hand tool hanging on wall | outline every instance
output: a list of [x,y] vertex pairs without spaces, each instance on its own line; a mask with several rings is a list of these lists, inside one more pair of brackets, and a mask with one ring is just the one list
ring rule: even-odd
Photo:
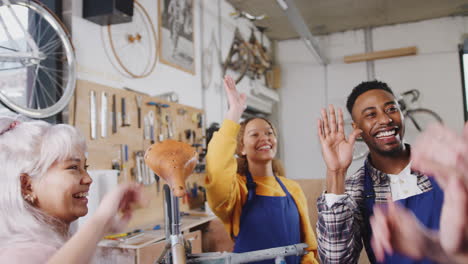
[[141,112],[142,100],[142,96],[138,95],[135,96],[137,108],[138,122],[138,128],[141,128]]
[[171,118],[169,114],[167,113],[165,113],[165,118],[167,129],[167,137],[170,139],[172,139],[174,135],[173,130],[173,123]]
[[114,93],[112,96],[112,132],[113,134],[117,133],[117,120],[116,103],[116,96]]
[[185,134],[185,138],[188,143],[193,145],[194,143],[195,145],[196,132],[194,130],[190,129],[186,129],[184,132]]
[[101,95],[101,137],[103,138],[107,137],[107,130],[108,108],[108,101],[107,94],[106,92],[102,92]]
[[121,126],[123,127],[130,126],[130,124],[126,123],[127,119],[126,110],[126,100],[125,98],[121,98],[121,103],[122,119],[122,124]]
[[160,142],[164,140],[164,135],[162,130],[163,124],[162,117],[162,113],[161,108],[166,108],[170,106],[168,104],[164,104],[152,101],[149,102],[147,102],[147,105],[155,106],[156,108],[156,112],[157,116],[156,121],[156,126],[158,126],[159,133],[158,137],[158,141]]
[[144,138],[147,140],[151,140],[151,144],[154,144],[155,140],[154,131],[155,131],[154,122],[154,112],[151,110],[145,115],[144,120],[145,125],[144,130]]
[[136,173],[136,177],[135,181],[138,183],[142,183],[143,181],[143,175],[147,174],[146,173],[146,169],[143,166],[142,161],[144,161],[143,158],[142,151],[139,151],[135,153],[135,159]]
[[91,92],[90,90],[90,107],[91,133],[91,139],[93,140],[97,138],[97,113],[96,96],[96,92],[92,90]]
[[128,160],[128,145],[126,144],[122,144],[120,145],[121,163],[121,175],[123,176],[123,180],[125,181],[129,181],[127,170]]
[[135,154],[135,158],[137,171],[137,175],[136,181],[139,183],[146,185],[150,185],[154,183],[155,179],[153,175],[153,172],[149,168],[144,161],[144,152],[142,151],[137,151]]
[[197,126],[198,128],[202,128],[203,124],[203,115],[200,113],[197,114],[197,119],[198,121]]
[[203,115],[200,113],[193,113],[191,118],[193,123],[197,124],[197,126],[198,128],[202,128],[203,122]]

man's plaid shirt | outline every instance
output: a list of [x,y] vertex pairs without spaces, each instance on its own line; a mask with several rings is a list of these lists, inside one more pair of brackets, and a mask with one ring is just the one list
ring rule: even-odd
[[[387,196],[391,195],[390,182],[388,175],[374,168],[367,159],[364,165],[355,173],[345,181],[345,186],[346,198],[339,200],[329,209],[326,202],[324,193],[317,199],[318,215],[317,229],[318,251],[322,263],[352,264],[358,262],[363,245],[362,237],[369,231],[364,228],[363,214],[364,204],[364,183],[365,167],[367,167],[373,182],[376,203],[386,203]],[[410,172],[417,177],[417,184],[423,193],[432,189],[431,182],[427,176],[414,172]]]

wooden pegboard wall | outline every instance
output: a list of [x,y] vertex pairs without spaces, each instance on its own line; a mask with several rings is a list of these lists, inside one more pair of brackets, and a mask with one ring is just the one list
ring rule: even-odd
[[[201,151],[204,143],[203,132],[203,121],[197,119],[204,114],[202,110],[188,106],[163,100],[159,98],[143,95],[127,90],[114,88],[78,79],[74,98],[70,110],[70,123],[79,129],[85,135],[88,146],[88,162],[90,170],[106,170],[112,168],[112,161],[120,162],[121,152],[120,154],[121,144],[128,144],[128,161],[125,165],[119,177],[119,182],[126,180],[134,180],[130,170],[135,167],[135,151],[145,151],[151,144],[150,140],[144,138],[144,118],[152,110],[155,115],[155,129],[154,134],[157,141],[159,134],[159,117],[155,106],[147,105],[148,102],[153,102],[170,105],[162,110],[162,114],[167,113],[173,121],[173,139],[192,144],[200,144],[199,150]],[[129,229],[161,222],[163,218],[163,198],[162,188],[164,181],[160,179],[160,192],[157,192],[156,183],[146,186],[145,191],[151,199],[151,203],[147,209],[137,210],[130,224]],[[96,93],[97,139],[91,139],[90,94],[92,90]],[[107,137],[101,137],[101,95],[104,91],[107,95]],[[117,133],[112,133],[112,95],[116,96],[116,103]],[[189,186],[195,182],[199,185],[203,185],[204,174],[194,174],[188,178]],[[138,128],[138,118],[136,96],[142,96],[141,119],[141,128]],[[126,122],[130,126],[122,126],[122,115],[121,98],[125,98],[126,112]],[[160,128],[166,139],[168,132],[166,124]],[[180,209],[185,210],[186,205],[182,204]],[[189,129],[193,133],[186,133]]]

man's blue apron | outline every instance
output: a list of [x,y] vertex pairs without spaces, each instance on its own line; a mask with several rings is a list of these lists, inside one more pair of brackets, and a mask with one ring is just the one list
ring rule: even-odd
[[[248,197],[241,214],[239,233],[235,240],[234,252],[239,253],[284,246],[301,243],[300,228],[300,220],[298,210],[294,200],[279,178],[275,176],[275,178],[287,196],[278,197],[257,195],[255,191],[256,185],[250,173],[246,174],[247,179]],[[300,263],[301,256],[289,256],[285,258],[288,264],[295,264]],[[270,260],[255,262],[253,263],[270,264],[274,263],[274,259]]]
[[[433,178],[429,178],[433,188],[431,190],[420,194],[396,201],[400,205],[412,211],[421,223],[426,227],[433,230],[438,230],[439,228],[440,217],[443,201],[443,192]],[[372,179],[366,165],[365,169],[364,184],[364,209],[363,214],[365,227],[367,231],[363,237],[364,243],[369,259],[371,263],[377,263],[370,242],[372,236],[372,232],[369,221],[370,218],[373,214],[373,209],[375,202],[375,194]],[[390,256],[386,254],[385,259],[383,263],[388,264],[431,264],[436,262],[425,259],[416,261],[397,253],[394,253]]]

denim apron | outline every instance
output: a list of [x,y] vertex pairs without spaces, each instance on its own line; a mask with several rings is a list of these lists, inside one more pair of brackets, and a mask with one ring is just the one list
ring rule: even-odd
[[[433,178],[429,178],[432,186],[431,190],[420,194],[396,201],[400,205],[412,211],[419,221],[426,227],[433,230],[438,230],[439,228],[440,217],[443,201],[444,199],[443,192]],[[371,227],[369,222],[370,218],[373,214],[373,209],[375,202],[375,194],[372,179],[366,165],[365,169],[364,184],[364,210],[363,214],[365,227],[367,231],[367,234],[363,236],[364,243],[369,259],[371,263],[377,263],[370,243],[372,235]],[[428,264],[437,263],[426,259],[416,261],[397,253],[393,253],[392,255],[385,254],[385,260],[381,263],[390,264]]]
[[[256,185],[249,171],[246,176],[247,180],[248,196],[246,203],[243,207],[240,219],[240,229],[239,233],[235,238],[234,252],[239,253],[284,246],[301,243],[300,226],[300,220],[298,210],[294,200],[284,185],[278,177],[274,176],[286,195],[281,197],[271,196],[263,196],[257,195],[255,191]],[[298,264],[301,260],[301,256],[289,256],[284,258],[288,264]],[[260,264],[273,264],[276,260],[269,260],[254,262]]]

